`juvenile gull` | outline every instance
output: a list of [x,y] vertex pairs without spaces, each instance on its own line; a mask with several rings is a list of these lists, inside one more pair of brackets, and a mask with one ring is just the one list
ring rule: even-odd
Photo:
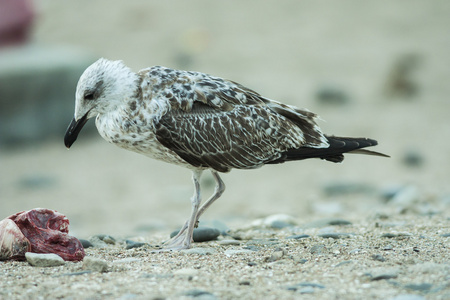
[[[264,165],[311,158],[319,158],[333,162],[341,162],[344,158],[343,153],[357,153],[383,156],[387,155],[361,148],[377,145],[373,139],[337,137],[324,135],[316,123],[314,113],[269,99],[235,82],[197,72],[176,70],[159,66],[148,68],[135,73],[120,61],[112,61],[102,58],[87,68],[80,78],[77,86],[74,117],[67,130],[64,139],[66,147],[70,148],[88,119],[96,116],[96,126],[101,136],[107,141],[125,149],[143,154],[149,157],[191,169],[195,192],[191,200],[192,208],[190,217],[176,236],[164,243],[164,248],[172,250],[189,248],[192,242],[193,230],[197,225],[200,217],[211,204],[221,196],[226,187],[217,172],[228,172],[232,169],[254,169]],[[214,194],[200,206],[201,200],[199,179],[203,171],[209,169],[216,182]]]

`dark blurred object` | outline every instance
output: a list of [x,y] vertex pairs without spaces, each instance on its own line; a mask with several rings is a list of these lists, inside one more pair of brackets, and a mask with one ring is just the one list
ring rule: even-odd
[[39,45],[32,43],[28,43],[20,47],[9,47],[0,52],[0,148],[5,147],[21,146],[37,142],[41,142],[51,137],[62,138],[67,127],[67,119],[73,117],[74,98],[77,81],[86,67],[96,60],[94,56],[81,50],[72,47],[50,46]]
[[345,91],[341,88],[334,85],[323,85],[317,90],[316,94],[316,98],[320,104],[327,104],[336,105],[338,106],[347,104],[349,101],[349,97]]
[[23,44],[28,39],[34,17],[34,10],[31,1],[25,0],[0,0],[0,47]]
[[419,87],[414,78],[414,72],[416,72],[419,66],[421,61],[421,57],[417,54],[405,54],[397,59],[392,67],[386,83],[385,91],[388,97],[411,98],[417,95],[419,91]]
[[404,155],[403,158],[403,162],[406,166],[413,167],[420,167],[423,165],[424,161],[422,154],[417,151],[413,149],[409,149]]

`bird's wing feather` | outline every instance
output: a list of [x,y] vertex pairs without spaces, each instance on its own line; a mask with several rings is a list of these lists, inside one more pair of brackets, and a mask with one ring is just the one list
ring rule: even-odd
[[[288,150],[306,146],[319,148],[328,146],[327,142],[314,120],[315,114],[276,102],[262,97],[257,93],[236,83],[201,73],[180,71],[158,67],[149,70],[149,74],[153,71],[157,86],[153,88],[154,93],[151,99],[167,104],[168,109],[155,121],[156,135],[159,142],[176,153],[186,161],[196,167],[212,168],[219,171],[225,172],[233,168],[255,168],[280,157],[281,153]],[[155,72],[164,72],[166,78]]]

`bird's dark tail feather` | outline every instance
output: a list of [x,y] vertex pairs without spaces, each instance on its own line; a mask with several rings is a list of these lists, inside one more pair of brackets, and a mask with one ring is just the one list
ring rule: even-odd
[[364,138],[357,138],[341,137],[327,136],[328,141],[330,146],[327,148],[311,148],[305,147],[293,150],[286,151],[283,156],[276,160],[268,163],[273,164],[287,161],[300,160],[311,158],[319,158],[333,162],[342,162],[344,158],[344,153],[351,153],[371,155],[386,157],[390,157],[388,155],[370,150],[362,149],[361,148],[369,147],[377,145],[377,141],[372,139]]

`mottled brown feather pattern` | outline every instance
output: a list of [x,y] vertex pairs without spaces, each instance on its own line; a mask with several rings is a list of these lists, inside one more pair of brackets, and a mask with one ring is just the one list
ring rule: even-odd
[[177,154],[191,165],[201,168],[211,168],[225,173],[232,168],[246,169],[259,167],[266,163],[280,158],[283,152],[304,146],[321,148],[328,146],[325,138],[314,121],[315,114],[295,108],[264,98],[257,93],[236,83],[200,73],[172,70],[161,67],[153,67],[142,75],[151,75],[152,81],[156,81],[152,94],[157,101],[168,102],[170,107],[155,121],[156,137],[160,143]]

